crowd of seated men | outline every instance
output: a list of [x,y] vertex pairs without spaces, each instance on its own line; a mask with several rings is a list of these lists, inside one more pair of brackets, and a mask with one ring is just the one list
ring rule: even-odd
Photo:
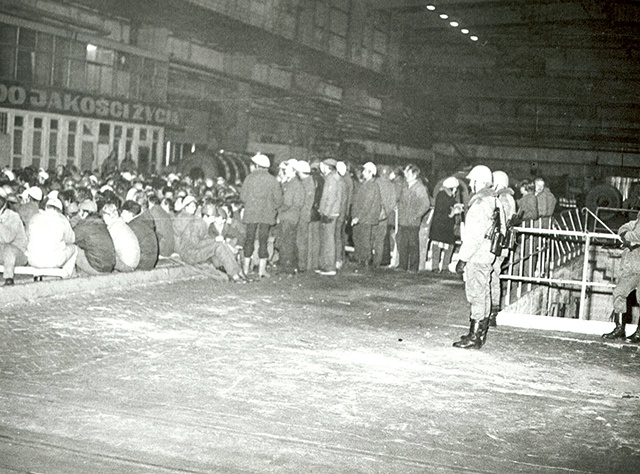
[[147,271],[155,268],[161,257],[178,258],[183,264],[194,265],[207,262],[226,273],[231,281],[242,282],[247,281],[237,260],[238,246],[244,241],[242,225],[238,217],[240,206],[237,189],[223,179],[194,179],[174,173],[146,176],[130,170],[112,169],[104,176],[98,172],[79,172],[72,164],[49,172],[31,167],[15,170],[5,169],[0,172],[0,258],[5,286],[14,285],[15,267],[29,267],[35,269],[63,269],[62,275],[71,276],[96,275],[117,272]]

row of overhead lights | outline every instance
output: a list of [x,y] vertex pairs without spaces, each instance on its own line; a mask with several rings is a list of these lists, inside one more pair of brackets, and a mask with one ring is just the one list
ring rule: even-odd
[[[465,28],[460,28],[460,32],[465,35],[469,35],[470,40],[476,42],[480,39],[475,35],[470,35],[469,29]],[[457,28],[461,25],[456,21],[450,21],[449,24],[452,27]],[[439,17],[444,20],[448,20],[450,16],[445,13],[440,13]],[[436,7],[430,4],[426,6],[427,10],[431,11],[435,11]]]

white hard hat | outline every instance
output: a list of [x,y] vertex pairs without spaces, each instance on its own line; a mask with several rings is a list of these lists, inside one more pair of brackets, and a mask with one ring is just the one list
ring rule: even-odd
[[270,159],[266,155],[259,153],[258,153],[251,158],[252,162],[258,166],[265,168],[269,168],[270,166]]
[[475,165],[471,170],[467,176],[470,181],[482,182],[480,183],[491,184],[492,182],[492,172],[487,166],[483,165]]
[[63,210],[63,205],[61,201],[61,200],[56,197],[57,198],[52,198],[47,200],[47,202],[46,206],[49,207],[53,207],[61,211]]
[[338,161],[336,165],[336,170],[340,176],[345,176],[347,172],[347,168],[346,164],[342,161]]
[[363,167],[365,170],[369,170],[373,175],[377,174],[377,168],[375,164],[371,162],[368,162],[364,164]]
[[300,172],[301,173],[310,173],[311,171],[310,165],[307,161],[301,160],[299,160],[296,165],[296,171]]
[[493,183],[496,188],[507,188],[509,185],[509,179],[507,174],[503,171],[495,171],[492,175],[493,179]]
[[445,188],[456,188],[459,186],[459,182],[457,178],[456,178],[452,176],[447,178],[443,181],[442,186]]
[[30,197],[35,200],[40,202],[43,198],[43,194],[42,189],[36,186],[34,186],[27,188],[22,194],[22,198]]

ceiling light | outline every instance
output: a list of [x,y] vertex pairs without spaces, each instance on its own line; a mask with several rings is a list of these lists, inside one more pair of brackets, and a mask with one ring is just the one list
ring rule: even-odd
[[470,36],[470,40],[474,41],[478,41],[479,38],[476,36]]
[[450,26],[454,27],[458,27],[459,25],[459,23],[455,21],[451,21],[453,22],[450,22]]
[[448,19],[448,15],[446,14],[440,14],[439,16],[440,18],[445,20]]
[[433,5],[428,5],[427,4],[426,9],[430,11],[433,11],[437,8]]
[[460,30],[462,34],[469,34],[469,30],[465,28],[464,28]]

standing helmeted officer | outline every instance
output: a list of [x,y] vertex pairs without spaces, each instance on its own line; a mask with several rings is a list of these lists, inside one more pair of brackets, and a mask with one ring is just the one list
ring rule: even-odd
[[[501,205],[501,234],[506,235],[506,225],[516,213],[516,204],[513,197],[514,192],[509,186],[509,176],[503,171],[493,171],[493,188]],[[491,309],[489,319],[489,326],[496,327],[496,316],[500,310],[501,302],[501,286],[500,277],[503,263],[509,254],[509,249],[505,248],[498,256],[497,254],[492,266],[491,281]]]
[[491,242],[490,235],[493,223],[494,209],[500,205],[492,185],[492,172],[487,166],[478,165],[471,170],[467,177],[470,182],[470,188],[474,194],[469,201],[469,208],[466,214],[464,230],[456,272],[465,274],[465,291],[467,300],[470,305],[470,326],[469,333],[460,340],[454,343],[454,347],[465,348],[481,348],[485,341],[488,328],[491,302],[490,293],[490,277],[495,256],[491,251]]
[[637,290],[640,284],[640,218],[625,224],[617,231],[623,244],[624,250],[622,254],[616,286],[613,291],[613,309],[612,318],[615,324],[615,327],[612,332],[601,335],[606,339],[624,339],[628,342],[636,343],[640,342],[640,322],[634,333],[630,336],[625,338],[625,326],[622,320],[623,315],[627,308],[627,297],[632,291]]

